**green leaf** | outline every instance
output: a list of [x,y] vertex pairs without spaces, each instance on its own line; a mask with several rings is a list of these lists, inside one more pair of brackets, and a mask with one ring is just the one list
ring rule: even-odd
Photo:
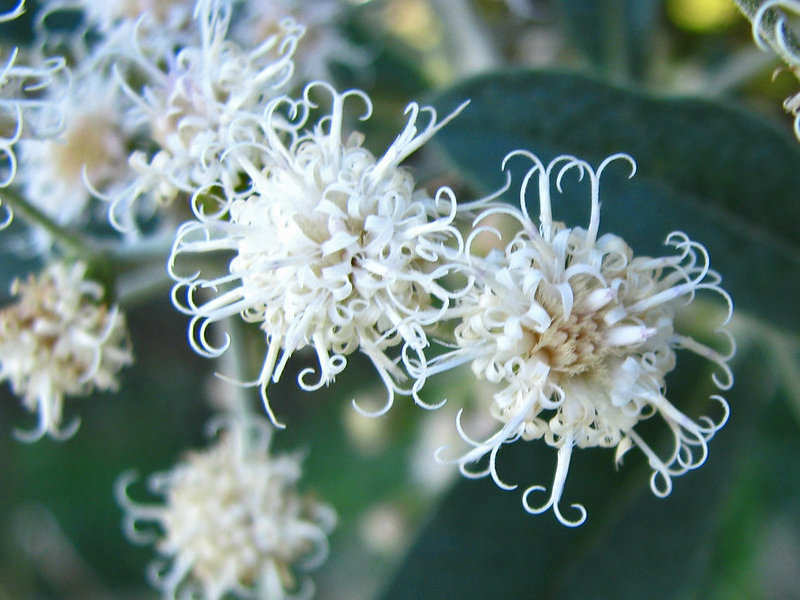
[[[623,236],[638,253],[663,254],[662,241],[671,230],[682,230],[708,247],[713,267],[722,274],[724,287],[731,292],[737,307],[795,331],[800,330],[800,311],[796,311],[796,298],[800,297],[800,232],[795,225],[800,222],[800,146],[792,136],[741,110],[708,101],[691,99],[666,100],[608,85],[580,75],[555,72],[515,71],[478,76],[444,92],[433,102],[443,113],[469,97],[473,100],[467,110],[434,137],[459,172],[483,191],[499,188],[503,181],[499,163],[508,151],[522,147],[548,159],[565,152],[597,164],[610,153],[627,152],[637,160],[638,173],[629,181],[626,166],[610,167],[602,176],[600,196],[603,207],[600,228]],[[588,210],[588,187],[569,177],[563,197],[555,201],[554,218],[573,224],[584,224]],[[517,188],[521,173],[514,171]]]
[[[385,592],[383,600],[406,598],[631,598],[766,598],[792,594],[793,568],[780,569],[781,548],[796,548],[800,537],[800,480],[792,467],[800,458],[796,388],[799,318],[797,309],[800,239],[794,225],[800,221],[800,147],[789,135],[737,109],[698,100],[661,100],[571,74],[521,71],[483,75],[443,92],[434,102],[443,113],[468,97],[472,106],[437,135],[438,143],[457,171],[484,192],[503,185],[500,162],[509,150],[525,147],[546,161],[565,152],[596,164],[614,152],[629,152],[638,160],[639,172],[629,181],[626,165],[610,166],[601,179],[601,230],[623,236],[638,253],[664,253],[661,243],[668,232],[679,228],[708,247],[713,267],[720,271],[740,313],[753,315],[734,322],[741,347],[734,368],[737,383],[727,396],[733,412],[729,423],[711,442],[706,465],[675,480],[672,493],[666,500],[652,496],[648,483],[649,469],[641,453],[630,451],[621,470],[613,470],[613,452],[598,449],[575,451],[561,506],[568,519],[573,501],[586,505],[588,522],[576,530],[561,527],[550,512],[535,517],[523,511],[519,494],[531,483],[550,487],[556,453],[542,442],[516,442],[503,449],[497,463],[501,478],[521,487],[512,493],[499,490],[490,479],[461,481],[450,491]],[[713,390],[704,361],[682,353],[667,382],[669,399],[688,414],[699,414]],[[588,213],[588,185],[569,175],[564,181],[564,194],[554,196],[554,219],[585,226]],[[511,165],[515,181],[506,199],[515,203],[524,167]],[[642,438],[657,433],[647,421]]]
[[640,79],[645,72],[660,13],[661,0],[559,0],[557,4],[567,32],[576,46],[581,50],[590,64],[598,70],[617,74],[626,73]]

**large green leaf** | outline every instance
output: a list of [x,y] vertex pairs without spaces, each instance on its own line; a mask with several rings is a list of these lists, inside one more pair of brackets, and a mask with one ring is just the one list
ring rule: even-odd
[[[756,316],[736,322],[743,343],[735,364],[736,386],[727,396],[732,408],[731,422],[713,439],[706,465],[674,481],[672,496],[661,501],[650,494],[645,460],[632,451],[618,473],[609,450],[579,451],[574,455],[562,507],[569,519],[569,503],[582,502],[589,512],[587,523],[575,531],[560,526],[550,514],[530,516],[520,506],[520,491],[502,492],[489,480],[459,482],[446,497],[388,588],[383,600],[406,598],[686,598],[765,598],[791,586],[791,578],[764,557],[780,553],[780,545],[799,543],[800,478],[791,466],[800,460],[795,381],[800,320],[797,310],[800,237],[794,227],[799,220],[800,148],[790,136],[739,110],[698,100],[660,100],[567,73],[517,72],[485,75],[449,89],[434,102],[444,112],[465,98],[473,99],[469,109],[440,133],[437,140],[456,169],[483,192],[501,186],[500,160],[512,149],[527,148],[546,160],[565,152],[597,164],[608,154],[624,151],[638,159],[639,173],[630,181],[626,166],[609,167],[601,182],[601,230],[623,235],[639,253],[663,253],[662,241],[669,230],[680,229],[707,245],[739,312]],[[497,464],[502,477],[523,487],[537,482],[549,486],[555,463],[554,451],[540,442],[518,442],[503,450]],[[678,367],[668,378],[668,398],[688,413],[712,393],[705,364],[681,354]],[[588,211],[588,186],[569,177],[554,207],[554,217],[570,224],[585,224]],[[512,167],[516,185],[506,199],[514,202],[524,166]]]

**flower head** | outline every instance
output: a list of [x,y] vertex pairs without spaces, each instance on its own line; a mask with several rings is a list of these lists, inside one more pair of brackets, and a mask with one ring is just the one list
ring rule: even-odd
[[[59,134],[45,139],[23,139],[19,144],[21,159],[17,181],[25,198],[59,225],[72,227],[83,224],[90,219],[90,202],[93,195],[101,196],[129,185],[136,176],[128,164],[128,153],[135,137],[141,134],[141,128],[129,119],[129,107],[120,93],[118,84],[106,69],[82,68],[74,71],[71,81],[61,86],[54,86],[47,92],[64,115],[63,126]],[[42,230],[36,234],[47,235]]]
[[[19,64],[20,52],[18,48],[14,48],[5,62],[0,68],[0,188],[5,188],[13,183],[17,174],[18,166],[15,146],[24,137],[28,139],[43,139],[58,133],[62,125],[63,115],[61,108],[51,93],[52,88],[61,89],[63,82],[68,79],[65,61],[61,57],[42,59],[32,56],[25,57],[32,60],[30,65]],[[14,9],[0,15],[0,23],[15,19],[24,12],[24,0],[20,1]],[[11,210],[0,198],[0,230],[8,225],[13,217]]]
[[125,214],[138,197],[148,195],[163,203],[170,202],[181,193],[189,196],[199,189],[215,183],[231,190],[240,183],[241,174],[222,158],[233,143],[229,134],[233,123],[249,122],[248,117],[261,114],[267,101],[281,93],[289,81],[294,69],[292,56],[304,29],[289,18],[282,21],[274,32],[253,48],[244,48],[227,37],[233,9],[231,1],[199,0],[195,10],[196,37],[175,52],[172,48],[167,54],[149,48],[149,40],[136,38],[135,51],[119,62],[120,70],[130,70],[130,81],[145,79],[141,91],[128,82],[126,89],[138,112],[137,121],[146,124],[156,149],[152,154],[139,149],[130,156],[131,165],[143,179],[151,182],[152,189],[144,190],[140,187],[112,198],[112,223],[119,225],[118,213]]
[[[504,205],[486,209],[476,220],[477,226],[492,214],[503,213],[518,221],[520,229],[502,251],[491,252],[486,258],[470,257],[477,283],[458,305],[460,321],[455,330],[457,349],[441,358],[442,363],[470,362],[476,376],[502,386],[492,399],[491,414],[504,425],[485,441],[473,441],[458,424],[460,434],[474,448],[457,460],[464,474],[475,477],[490,474],[501,488],[514,489],[499,478],[494,461],[501,445],[515,441],[540,439],[558,450],[557,468],[548,500],[538,507],[529,502],[532,495],[546,490],[543,486],[530,486],[523,495],[524,509],[537,515],[551,507],[562,524],[573,526],[583,523],[587,511],[577,503],[578,519],[571,521],[562,516],[559,504],[573,448],[617,447],[617,462],[634,445],[644,452],[653,471],[650,488],[660,497],[670,493],[672,478],[700,466],[706,459],[708,442],[727,419],[728,405],[721,396],[713,396],[723,407],[723,417],[716,422],[704,416],[695,422],[666,399],[665,375],[676,366],[676,350],[685,349],[710,359],[718,366],[723,377],[712,377],[719,388],[728,389],[733,381],[727,362],[735,349],[728,331],[718,330],[732,348],[726,355],[676,331],[675,316],[703,290],[720,294],[728,305],[728,321],[732,305],[729,295],[719,287],[720,276],[710,268],[707,250],[681,232],[671,232],[666,241],[675,253],[661,257],[637,257],[623,239],[613,234],[599,235],[599,177],[610,162],[621,159],[636,167],[628,155],[611,155],[595,170],[587,163],[571,156],[560,156],[546,166],[535,156],[523,150],[509,154],[504,163],[519,155],[534,163],[523,179],[520,195],[521,211]],[[591,181],[591,210],[588,228],[570,227],[553,220],[550,197],[551,175],[560,191],[563,176],[573,169]],[[673,451],[665,457],[660,456],[636,433],[636,424],[657,414],[665,421],[673,435]],[[538,182],[539,210],[538,226],[529,216],[526,204],[527,187]],[[474,471],[469,465],[489,454],[489,464],[484,470]],[[486,227],[478,227],[470,240]]]
[[124,315],[115,308],[102,304],[103,290],[98,283],[85,279],[86,265],[78,263],[69,266],[55,262],[37,277],[31,276],[25,281],[15,280],[10,291],[19,298],[16,303],[0,311],[0,381],[8,380],[14,392],[22,397],[25,407],[31,411],[38,411],[38,425],[32,432],[17,432],[17,436],[26,441],[34,441],[47,434],[56,439],[67,439],[75,432],[79,423],[77,419],[65,428],[60,428],[64,395],[86,395],[95,390],[116,389],[116,374],[122,367],[132,362]]
[[309,597],[314,587],[307,579],[298,585],[292,569],[311,570],[325,561],[328,549],[327,536],[333,528],[336,518],[333,509],[297,492],[296,485],[302,473],[298,454],[269,456],[269,424],[256,421],[246,425],[235,421],[213,446],[205,450],[188,453],[184,460],[168,472],[152,475],[149,481],[151,490],[166,497],[164,505],[142,505],[132,502],[127,495],[127,487],[136,476],[124,474],[117,483],[118,500],[127,512],[124,523],[126,532],[133,542],[146,543],[154,541],[156,535],[143,532],[139,526],[145,522],[157,523],[163,532],[155,547],[167,560],[152,567],[151,578],[169,599],[194,593],[207,600],[216,600],[231,592],[235,597],[284,598],[299,588],[299,597]]
[[[192,343],[196,351],[213,357],[226,349],[213,346],[205,337],[207,325],[238,313],[247,321],[258,322],[270,345],[257,380],[268,411],[275,422],[265,397],[268,382],[279,378],[291,354],[305,346],[314,347],[320,371],[302,370],[297,381],[304,390],[315,390],[331,382],[347,365],[347,356],[358,349],[369,357],[388,389],[388,399],[379,415],[390,408],[395,392],[416,396],[420,381],[407,390],[398,386],[404,375],[398,363],[412,353],[424,361],[422,350],[428,343],[424,327],[437,322],[455,295],[442,287],[440,280],[455,268],[449,259],[461,253],[461,236],[452,224],[457,204],[451,189],[441,188],[431,198],[399,164],[459,112],[464,105],[438,124],[433,108],[409,104],[407,126],[380,158],[362,146],[363,136],[356,132],[344,135],[344,102],[356,98],[367,106],[360,119],[369,118],[372,104],[363,92],[352,90],[340,94],[327,83],[318,82],[308,85],[299,103],[283,97],[270,102],[262,126],[266,138],[261,145],[260,169],[241,153],[231,151],[229,159],[237,162],[252,181],[247,191],[223,200],[221,209],[210,215],[195,201],[196,220],[184,224],[178,233],[170,263],[182,254],[227,251],[235,253],[227,273],[215,278],[173,276],[179,281],[175,289],[176,306],[191,316]],[[311,94],[319,89],[330,95],[333,108],[310,129],[305,128],[310,113],[318,107]],[[213,299],[199,304],[194,297],[201,289],[219,291]],[[420,132],[417,121],[421,112],[429,118]],[[402,358],[386,354],[392,348],[401,350]],[[288,106],[288,118],[277,111]],[[178,299],[186,291],[187,302]]]
[[341,28],[348,6],[339,0],[273,0],[267,3],[242,2],[239,8],[241,13],[232,26],[232,36],[239,42],[248,46],[260,44],[262,40],[274,34],[288,16],[304,26],[306,32],[296,54],[296,83],[320,79],[331,80],[331,63],[360,67],[366,66],[369,57],[366,50],[356,45],[343,34]]

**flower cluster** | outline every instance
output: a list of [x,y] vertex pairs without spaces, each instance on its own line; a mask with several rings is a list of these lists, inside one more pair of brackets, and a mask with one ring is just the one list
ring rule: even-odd
[[[173,264],[181,254],[227,251],[235,253],[227,272],[215,278],[173,275],[178,282],[174,292],[177,307],[192,316],[190,337],[195,350],[210,357],[221,354],[227,346],[216,347],[205,337],[208,325],[239,313],[245,320],[259,323],[270,345],[257,381],[272,422],[278,424],[269,407],[265,393],[270,379],[277,381],[292,353],[306,345],[314,348],[320,365],[315,381],[308,381],[313,369],[302,370],[297,381],[304,390],[316,390],[332,381],[346,366],[347,356],[358,349],[369,357],[388,390],[387,402],[377,415],[389,410],[395,393],[412,394],[417,404],[424,404],[417,394],[421,380],[408,389],[401,386],[405,374],[397,363],[412,354],[424,363],[424,349],[428,344],[426,328],[439,322],[459,292],[448,291],[440,281],[458,269],[464,242],[453,224],[457,208],[455,196],[449,188],[441,188],[432,196],[417,187],[410,173],[398,165],[466,106],[462,105],[440,123],[433,108],[409,104],[407,125],[380,158],[362,146],[363,136],[357,132],[344,135],[344,103],[352,97],[364,103],[363,121],[371,115],[371,101],[362,91],[339,92],[327,83],[309,83],[300,101],[284,97],[269,102],[261,126],[265,134],[257,166],[248,155],[233,150],[228,157],[244,170],[252,183],[244,192],[221,200],[222,206],[211,215],[203,211],[208,204],[194,203],[195,218],[180,228],[170,260]],[[306,128],[309,116],[318,106],[312,95],[319,90],[331,97],[331,112],[320,117],[312,128]],[[205,303],[195,301],[200,290],[215,290],[219,293]],[[387,351],[400,347],[400,357],[391,357]],[[418,130],[420,113],[427,115],[426,123]],[[288,106],[288,117],[278,111]]]
[[294,73],[293,53],[305,29],[290,18],[282,19],[264,40],[247,48],[229,38],[234,2],[222,0],[179,1],[155,3],[144,0],[118,3],[52,0],[43,7],[44,17],[75,9],[82,11],[84,28],[65,34],[52,33],[42,24],[40,45],[47,47],[64,35],[68,37],[59,45],[68,47],[73,80],[46,95],[58,103],[66,119],[63,134],[50,142],[27,144],[24,164],[27,171],[22,178],[28,196],[45,211],[56,202],[67,207],[57,214],[61,224],[74,224],[79,217],[86,218],[87,199],[92,195],[108,202],[110,224],[126,234],[137,234],[139,220],[180,195],[185,198],[212,182],[231,190],[241,183],[241,172],[224,168],[223,154],[235,143],[230,136],[235,123],[260,115],[266,102],[284,91]]
[[[233,383],[258,389],[271,424],[254,415],[244,392],[220,402],[214,443],[147,481],[164,502],[138,505],[127,494],[134,475],[123,475],[116,489],[131,540],[154,543],[161,560],[151,568],[151,580],[169,597],[309,597],[314,587],[304,573],[324,561],[336,516],[330,507],[298,492],[301,457],[270,454],[270,433],[281,424],[268,401],[268,388],[290,370],[292,357],[307,349],[313,362],[296,375],[300,389],[316,392],[334,382],[358,352],[371,362],[387,393],[381,406],[354,409],[371,417],[385,414],[399,395],[432,410],[445,403],[420,397],[428,378],[467,364],[487,397],[482,421],[473,428],[458,410],[453,430],[468,446],[460,457],[440,458],[468,477],[490,476],[501,489],[515,489],[498,474],[500,449],[519,440],[540,442],[555,450],[556,466],[551,485],[530,485],[521,496],[525,510],[536,515],[551,510],[564,526],[582,525],[588,513],[580,503],[562,515],[562,498],[574,448],[614,448],[617,465],[634,446],[644,454],[652,470],[650,487],[657,496],[669,495],[675,478],[705,463],[710,441],[729,418],[725,398],[712,394],[718,416],[696,416],[667,398],[667,378],[682,351],[698,354],[714,365],[713,384],[722,391],[731,387],[734,341],[725,328],[733,308],[704,247],[679,231],[668,234],[664,256],[638,256],[622,237],[600,231],[600,178],[613,162],[636,168],[631,156],[615,153],[595,167],[577,157],[562,155],[547,163],[527,150],[512,151],[502,163],[507,184],[487,197],[460,203],[450,186],[427,191],[404,162],[467,106],[468,100],[440,120],[434,107],[409,102],[401,130],[382,152],[365,140],[374,105],[366,92],[328,84],[331,60],[360,61],[365,56],[326,26],[344,15],[340,2],[205,0],[42,0],[31,67],[22,67],[16,50],[0,71],[0,186],[44,243],[32,244],[48,268],[11,288],[18,301],[0,312],[0,381],[8,381],[27,409],[38,413],[38,427],[17,435],[26,440],[72,436],[78,421],[62,426],[63,398],[116,387],[118,371],[133,360],[123,315],[104,295],[123,303],[158,285],[150,268],[167,254],[173,305],[189,317],[188,342],[198,354],[217,359],[245,329],[221,332],[239,318],[266,343],[254,381]],[[680,315],[699,293],[723,298],[728,313],[716,332],[700,341],[680,330]],[[570,226],[554,218],[551,193],[573,175],[588,183],[590,198],[587,226]],[[755,32],[776,24],[769,42],[791,56],[785,21],[768,10],[779,5],[795,11],[798,0],[767,0],[754,19]],[[113,291],[87,279],[88,265],[53,261],[76,256],[128,278]],[[517,206],[498,201],[513,185],[510,165],[525,163]],[[72,31],[49,31],[49,19],[64,11],[84,17]],[[658,418],[667,434],[666,450],[643,433],[641,423]],[[226,356],[240,374],[247,343],[236,344]],[[786,100],[800,138],[800,98]],[[103,200],[109,223],[98,227],[95,200]],[[497,248],[481,253],[477,239],[496,237]],[[514,223],[510,236],[492,226],[497,218]],[[535,191],[538,215],[529,213],[529,196]],[[55,48],[65,57],[42,60]],[[0,20],[19,16],[23,3]]]
[[[135,175],[128,165],[128,149],[141,130],[133,120],[124,118],[127,107],[116,81],[102,69],[86,67],[73,70],[71,79],[47,90],[47,96],[64,116],[63,126],[58,134],[45,139],[24,139],[18,144],[21,158],[17,184],[26,199],[60,226],[75,227],[85,224],[91,217],[90,202],[92,195],[100,196],[129,187]],[[36,246],[49,247],[50,238],[41,238]],[[46,233],[38,229],[37,235]]]
[[[551,508],[561,523],[571,526],[583,524],[587,513],[581,504],[572,505],[580,514],[574,521],[562,516],[559,505],[573,448],[616,447],[616,461],[634,445],[644,452],[653,471],[650,487],[657,496],[669,495],[673,478],[705,462],[708,442],[727,420],[729,406],[721,396],[712,396],[722,407],[722,416],[715,422],[706,416],[694,421],[666,399],[665,375],[676,366],[676,350],[690,350],[716,363],[722,375],[713,381],[721,390],[732,386],[732,375],[727,363],[735,351],[732,338],[722,327],[719,331],[731,348],[726,355],[674,330],[677,314],[703,290],[721,295],[728,306],[728,321],[732,308],[731,297],[719,286],[720,276],[710,268],[707,250],[681,232],[671,232],[666,241],[676,253],[661,257],[636,257],[622,238],[612,234],[599,235],[599,179],[610,162],[624,159],[635,170],[633,160],[626,155],[612,155],[595,168],[572,156],[559,156],[546,166],[531,152],[516,151],[507,156],[502,168],[514,157],[524,157],[532,163],[521,184],[519,211],[511,206],[492,206],[478,216],[474,234],[491,228],[482,225],[491,215],[504,214],[518,222],[519,230],[503,249],[482,257],[469,255],[476,283],[459,302],[455,337],[457,348],[435,359],[439,369],[470,361],[475,376],[502,386],[492,399],[491,413],[503,426],[483,442],[471,439],[457,422],[460,434],[474,448],[456,460],[464,474],[471,477],[490,475],[504,490],[517,487],[503,482],[496,471],[496,456],[503,445],[518,440],[541,440],[558,450],[557,466],[548,500],[539,506],[529,503],[530,495],[547,490],[538,484],[527,488],[522,499],[526,511],[537,514]],[[588,228],[570,227],[553,220],[550,194],[553,175],[558,190],[570,169],[588,177],[592,194]],[[660,456],[635,432],[638,422],[659,415],[672,433],[673,449],[667,456]],[[540,213],[536,224],[528,214],[527,187],[536,183]],[[472,465],[488,454],[488,467],[476,470]]]
[[141,524],[157,523],[164,533],[156,542],[157,551],[166,558],[166,562],[153,565],[149,575],[168,599],[197,593],[209,600],[216,600],[231,592],[242,597],[265,598],[310,597],[314,585],[306,578],[299,584],[292,569],[310,570],[324,562],[328,549],[327,536],[335,526],[336,516],[331,508],[297,492],[296,486],[301,474],[299,455],[269,455],[270,425],[253,419],[250,423],[232,422],[214,445],[203,451],[191,452],[170,471],[152,475],[149,480],[151,490],[166,497],[164,505],[141,505],[129,500],[127,489],[136,475],[124,474],[117,483],[117,497],[127,512],[125,526],[130,539],[142,544],[156,541],[155,533],[142,531]]
[[65,395],[85,395],[94,390],[116,389],[116,374],[122,367],[132,362],[124,316],[117,308],[102,304],[103,290],[100,285],[85,278],[86,265],[79,263],[72,264],[54,263],[37,277],[30,276],[27,281],[15,280],[10,291],[19,297],[16,303],[0,311],[0,381],[9,381],[14,392],[22,397],[25,407],[31,411],[38,411],[38,426],[30,432],[17,432],[17,436],[26,441],[35,441],[47,434],[59,440],[69,437],[77,430],[78,419],[61,428],[62,407]]
[[147,194],[161,203],[170,202],[181,192],[187,197],[208,185],[221,185],[228,193],[240,184],[241,174],[222,158],[235,142],[231,132],[253,129],[248,123],[262,113],[264,104],[286,87],[294,71],[293,52],[305,29],[290,19],[283,19],[274,32],[252,49],[243,47],[228,38],[232,9],[232,3],[204,0],[197,3],[195,17],[198,33],[191,42],[165,54],[154,52],[152,47],[136,45],[127,58],[130,79],[145,78],[141,90],[126,84],[126,89],[135,106],[136,121],[146,124],[150,138],[157,149],[153,154],[140,149],[131,154],[130,162],[142,181],[151,182],[151,189],[141,186],[130,188],[129,192],[110,196],[112,222],[121,223],[117,213],[126,214],[134,200]]
[[[18,164],[15,146],[23,137],[27,139],[45,139],[57,133],[62,126],[63,112],[48,92],[54,87],[60,89],[68,79],[63,58],[57,57],[41,60],[31,65],[19,64],[20,49],[14,48],[0,70],[0,188],[6,188],[13,183],[17,174]],[[0,15],[0,23],[18,18],[24,10],[24,1],[20,0],[16,8]],[[0,229],[6,227],[12,219],[12,210],[0,201],[4,214],[0,221]]]

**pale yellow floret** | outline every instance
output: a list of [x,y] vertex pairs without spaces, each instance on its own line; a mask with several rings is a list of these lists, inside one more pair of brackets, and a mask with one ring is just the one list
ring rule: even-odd
[[[621,237],[610,234],[599,236],[599,177],[606,166],[618,158],[633,164],[627,155],[610,156],[596,169],[572,156],[560,156],[546,166],[528,151],[512,152],[503,164],[520,155],[533,162],[522,182],[519,210],[503,205],[490,206],[476,219],[475,240],[481,221],[500,213],[516,219],[520,228],[503,250],[466,258],[475,272],[475,284],[455,307],[460,320],[454,331],[457,348],[431,361],[430,367],[438,372],[468,361],[478,377],[502,386],[492,399],[491,414],[503,427],[482,442],[471,439],[457,422],[460,434],[473,448],[456,460],[463,474],[472,477],[490,475],[504,490],[516,487],[503,482],[496,470],[496,457],[502,445],[518,439],[541,440],[558,450],[558,462],[548,501],[538,507],[528,503],[532,494],[546,491],[543,486],[530,486],[523,495],[524,508],[535,515],[551,508],[560,522],[571,527],[582,524],[587,511],[577,503],[578,518],[570,520],[561,515],[559,504],[573,448],[617,447],[617,463],[633,445],[643,450],[653,471],[650,488],[660,497],[669,494],[672,478],[704,464],[709,441],[727,420],[728,404],[717,395],[723,414],[716,422],[706,417],[691,419],[667,400],[665,376],[676,367],[676,350],[688,350],[711,360],[720,370],[712,379],[721,390],[732,386],[732,375],[727,363],[735,349],[732,338],[721,326],[717,332],[730,349],[726,354],[675,331],[675,318],[699,291],[717,293],[728,305],[728,319],[733,306],[727,293],[719,286],[720,276],[710,268],[706,249],[681,232],[671,232],[666,241],[676,253],[661,257],[637,257]],[[553,220],[550,198],[551,174],[559,191],[564,175],[573,169],[590,180],[591,208],[588,228],[570,228]],[[636,424],[659,414],[673,434],[673,451],[661,457],[635,432]],[[539,222],[535,225],[528,213],[526,191],[531,183],[538,182]],[[488,454],[488,466],[475,470],[474,464]]]
[[15,280],[11,290],[18,300],[0,312],[0,381],[7,380],[28,410],[38,413],[38,425],[32,432],[16,432],[19,438],[32,442],[47,434],[55,438],[69,437],[77,429],[77,420],[62,429],[61,424],[63,400],[68,395],[86,395],[95,390],[116,390],[118,371],[133,361],[123,313],[102,303],[103,291],[97,283],[83,279],[86,265],[79,263],[70,266],[56,262],[38,276],[29,276],[27,280]]
[[126,510],[126,529],[133,541],[151,542],[153,537],[144,535],[139,526],[148,522],[156,524],[163,533],[156,541],[156,549],[170,562],[156,566],[150,573],[154,584],[170,599],[194,592],[207,600],[216,600],[224,596],[277,598],[308,597],[313,587],[308,579],[299,579],[297,575],[320,565],[327,556],[327,537],[335,523],[335,514],[330,507],[298,493],[296,486],[301,474],[300,456],[296,455],[270,455],[268,450],[270,433],[268,424],[258,420],[248,423],[232,422],[214,445],[202,451],[192,451],[170,471],[150,477],[151,488],[165,497],[163,505],[139,505],[128,499],[126,488],[134,476],[125,474],[118,482],[117,497]]

